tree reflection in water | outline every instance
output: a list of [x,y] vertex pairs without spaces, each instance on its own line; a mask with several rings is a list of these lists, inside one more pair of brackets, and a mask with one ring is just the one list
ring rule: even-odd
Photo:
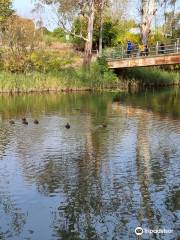
[[[0,212],[3,217],[8,219],[7,224],[0,224],[0,239],[24,239],[27,234],[27,229],[33,229],[32,239],[44,239],[43,233],[51,239],[97,239],[104,240],[115,239],[119,240],[135,239],[134,228],[139,225],[152,229],[157,225],[160,229],[165,227],[178,231],[179,211],[179,177],[179,169],[178,160],[180,155],[178,131],[180,130],[178,101],[179,93],[174,91],[170,93],[153,93],[128,95],[123,93],[112,103],[113,94],[73,94],[31,95],[8,98],[1,97],[0,110],[3,120],[0,133]],[[26,127],[18,122],[22,115],[28,115],[30,125]],[[7,123],[9,118],[17,116],[17,124],[10,127]],[[32,122],[33,116],[38,116],[40,124],[35,126]],[[68,120],[71,124],[70,132],[64,127]],[[164,238],[153,235],[154,239],[169,240],[168,236]],[[107,123],[107,128],[100,127],[103,122]],[[25,215],[28,206],[30,206],[29,214]],[[45,224],[46,228],[39,223],[39,219]],[[177,233],[171,236],[176,239]],[[21,205],[21,198],[23,194],[23,202]]]

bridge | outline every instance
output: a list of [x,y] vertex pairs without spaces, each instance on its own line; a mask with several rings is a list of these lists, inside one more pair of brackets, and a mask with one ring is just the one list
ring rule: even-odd
[[109,49],[104,54],[108,64],[109,69],[125,68],[142,67],[153,66],[172,65],[176,64],[180,64],[180,43],[179,38],[175,43],[168,45],[163,46],[158,44],[154,46],[149,47],[148,52],[139,52],[138,48],[133,49],[129,54],[123,47],[119,48],[115,48]]

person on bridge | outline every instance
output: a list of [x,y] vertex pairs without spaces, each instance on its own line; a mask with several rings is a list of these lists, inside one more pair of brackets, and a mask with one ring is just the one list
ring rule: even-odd
[[149,49],[147,45],[145,45],[144,50],[144,55],[147,56],[149,55]]
[[159,52],[160,54],[164,54],[165,52],[165,45],[166,44],[162,43],[160,45],[160,51]]
[[140,56],[144,56],[144,45],[142,44],[139,45],[139,50]]
[[127,56],[130,57],[133,47],[133,46],[131,42],[131,41],[128,40],[127,45]]

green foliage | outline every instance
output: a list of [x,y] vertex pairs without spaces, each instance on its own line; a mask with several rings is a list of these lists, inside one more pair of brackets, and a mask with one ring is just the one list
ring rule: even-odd
[[43,34],[48,35],[50,35],[52,32],[47,29],[46,27],[43,27],[38,30],[43,31]]
[[110,19],[109,19],[103,23],[103,30],[102,34],[103,38],[103,46],[114,46],[116,43],[117,38],[118,34],[118,30],[116,24]]
[[40,38],[39,33],[35,28],[33,21],[26,19],[14,15],[10,17],[9,17],[7,21],[6,22],[7,26],[5,31],[3,33],[2,39],[5,46],[4,51],[2,54],[2,58],[4,67],[4,71],[5,70],[13,72],[22,72],[29,71],[29,68],[31,68],[31,63],[29,58],[35,47],[37,48],[39,43]]
[[128,40],[129,40],[136,44],[140,42],[140,36],[139,34],[135,34],[129,31],[133,28],[136,28],[137,27],[137,23],[136,25],[135,21],[131,20],[125,20],[127,21],[119,22],[118,21],[117,27],[118,31],[117,44],[124,45],[126,44]]
[[4,25],[6,21],[14,12],[14,10],[12,8],[12,1],[10,0],[0,0],[0,27],[2,28],[6,27]]
[[175,72],[163,70],[158,68],[152,68],[149,67],[145,68],[136,68],[128,69],[125,71],[125,75],[124,75],[126,78],[139,83],[141,86],[145,85],[156,86],[163,85],[167,85],[180,84],[180,74],[179,72]]
[[10,52],[3,53],[1,57],[0,58],[0,70],[4,70],[8,72],[15,73],[29,73],[34,71],[44,73],[50,72],[59,71],[63,68],[64,68],[73,63],[75,57],[70,54],[68,55],[62,54],[60,55],[52,52],[42,51],[44,50],[39,50],[28,54],[22,58],[17,56],[16,55],[16,59]]
[[[172,36],[172,38],[177,39],[175,38],[180,38],[180,28],[179,26],[180,12],[176,11],[178,12],[171,11],[170,12],[166,12],[165,14],[166,18],[166,22],[164,23],[163,28],[165,32],[165,35],[169,36],[168,35]],[[173,0],[172,3],[175,3]]]
[[[74,89],[103,89],[115,87],[118,80],[117,76],[106,67],[103,63],[104,60],[100,60],[91,64],[89,72],[82,69],[78,69],[76,70],[72,68],[62,68],[59,66],[60,62],[51,62],[50,58],[46,56],[43,57],[44,62],[40,56],[40,52],[39,55],[32,56],[36,71],[29,72],[25,73],[27,74],[18,72],[19,73],[0,72],[0,92],[11,92],[17,91],[21,92],[36,91],[58,90],[67,89],[65,90]],[[48,67],[48,65],[51,65],[50,70]],[[48,69],[44,69],[46,66]],[[43,71],[46,70],[47,72]]]
[[53,30],[55,31],[52,32],[52,36],[62,41],[62,40],[65,41],[66,39],[66,35],[65,31],[61,28],[57,28]]
[[57,42],[64,43],[68,42],[69,40],[66,39],[66,35],[67,35],[65,31],[61,28],[57,28],[52,31],[52,32],[47,29],[48,28],[43,28],[43,39],[45,42],[47,46],[51,46],[52,44]]
[[30,70],[31,68],[32,70],[32,65],[31,61],[29,61],[28,57],[22,58],[17,56],[17,57],[12,56],[9,52],[5,54],[4,53],[2,62],[3,66],[3,70],[13,73],[21,72],[25,72]]
[[[88,35],[87,34],[87,20],[86,22],[84,18],[77,17],[79,18],[75,18],[73,25],[73,31],[76,32],[74,33],[79,35],[82,34],[84,36]],[[72,42],[76,48],[76,49],[80,50],[84,50],[85,42],[82,38],[72,36]]]
[[54,53],[42,51],[34,52],[33,52],[31,56],[31,61],[33,66],[33,70],[41,72],[59,71],[59,70],[67,65],[72,63],[72,60],[70,56],[68,57],[62,56],[58,56]]
[[91,89],[109,89],[114,87],[118,81],[118,79],[115,73],[114,73],[110,70],[108,68],[104,58],[99,58],[97,61],[91,64],[89,71],[81,70],[78,73],[78,78],[88,86],[90,86]]
[[[107,47],[111,47],[119,45],[123,45],[127,43],[128,40],[130,40],[134,43],[136,43],[136,44],[140,42],[140,38],[139,34],[134,34],[129,31],[132,28],[137,26],[135,22],[131,20],[123,21],[123,23],[110,17],[107,17],[104,19],[103,26],[102,38],[103,42],[103,48]],[[73,28],[76,34],[81,34],[85,36],[87,35],[87,24],[86,20],[83,19],[85,18],[76,18],[73,25]],[[100,35],[99,28],[99,20],[98,16],[96,16],[94,25],[93,46],[94,49],[98,49],[99,41],[99,33]],[[84,49],[84,45],[85,43],[83,39],[77,37],[73,37],[73,42],[77,47],[80,51]]]

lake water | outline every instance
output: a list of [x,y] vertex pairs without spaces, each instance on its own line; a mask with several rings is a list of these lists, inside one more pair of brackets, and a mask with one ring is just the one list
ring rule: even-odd
[[[134,231],[136,227],[142,227],[144,231],[162,229],[171,230],[165,234],[151,234],[144,232],[141,239],[161,239],[165,240],[176,239],[180,236],[180,90],[176,89],[129,94],[125,93],[83,93],[37,94],[17,96],[0,95],[0,239],[21,240],[54,240],[61,239],[74,240],[81,239],[120,240],[137,239]],[[24,126],[20,119],[25,116],[30,124]],[[32,124],[34,119],[39,119],[39,125]],[[9,125],[9,119],[14,119],[15,125]],[[65,128],[67,121],[71,126],[70,130]],[[108,127],[102,127],[103,122]]]

